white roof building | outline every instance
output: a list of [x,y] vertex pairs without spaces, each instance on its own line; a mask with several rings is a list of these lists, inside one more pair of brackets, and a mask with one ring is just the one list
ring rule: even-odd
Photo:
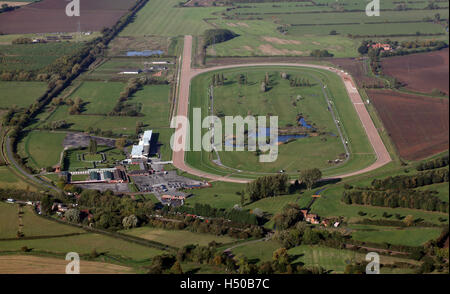
[[150,150],[150,144],[152,136],[152,130],[149,130],[145,131],[140,140],[138,144],[139,145],[133,145],[131,155],[131,157],[135,159],[148,157]]

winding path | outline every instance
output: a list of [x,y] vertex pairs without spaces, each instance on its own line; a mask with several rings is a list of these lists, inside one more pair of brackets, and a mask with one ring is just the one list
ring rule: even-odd
[[[220,66],[199,69],[191,68],[192,56],[192,36],[185,36],[184,41],[184,47],[178,101],[177,116],[181,116],[188,117],[190,89],[191,80],[198,75],[204,73],[217,70],[242,67],[265,66],[282,66],[307,67],[330,71],[338,74],[341,78],[344,84],[350,99],[353,104],[377,158],[375,162],[369,166],[363,169],[333,177],[334,178],[343,178],[361,174],[374,170],[388,163],[392,160],[367,110],[351,76],[346,73],[334,68],[326,66],[300,63],[255,63]],[[247,183],[252,180],[246,179],[242,179],[216,175],[192,168],[186,164],[184,150],[177,151],[173,150],[173,162],[174,166],[183,171],[194,175],[216,181],[239,183]],[[181,131],[184,135],[178,139],[178,144],[184,144],[187,130],[182,130],[183,125],[177,121],[177,131]]]

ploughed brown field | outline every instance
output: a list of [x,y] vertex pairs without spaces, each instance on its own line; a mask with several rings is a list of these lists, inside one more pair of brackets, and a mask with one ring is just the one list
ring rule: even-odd
[[385,75],[391,76],[406,84],[406,88],[418,92],[429,93],[436,89],[449,94],[449,49],[447,48],[442,50],[426,53],[413,54],[404,56],[392,57],[382,59],[382,68]]
[[[0,274],[64,274],[66,267],[69,262],[63,259],[61,259],[46,257],[15,255],[8,255],[4,256],[0,256]],[[127,274],[134,273],[132,269],[127,267],[106,263],[80,260],[80,274]]]
[[77,32],[79,22],[81,31],[99,31],[105,27],[110,27],[114,25],[121,16],[125,14],[128,10],[137,0],[107,0],[81,1],[80,6],[80,16],[67,17],[66,12],[66,6],[70,1],[56,0],[43,0],[43,1],[31,4],[20,8],[10,12],[0,14],[0,32],[4,34],[43,33],[72,32]]
[[408,160],[419,160],[449,149],[449,100],[414,95],[385,90],[366,90],[377,111],[386,129],[393,141],[401,157]]

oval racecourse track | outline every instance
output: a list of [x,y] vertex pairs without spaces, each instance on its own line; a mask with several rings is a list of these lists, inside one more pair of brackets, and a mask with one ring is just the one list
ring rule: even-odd
[[[339,75],[344,83],[345,87],[359,117],[374,151],[376,155],[376,161],[371,165],[363,169],[349,173],[335,176],[332,178],[342,178],[365,173],[376,169],[390,162],[391,158],[359,94],[351,76],[337,69],[330,67],[318,65],[298,63],[256,63],[220,66],[201,69],[195,69],[191,68],[192,45],[192,36],[185,36],[184,41],[184,47],[179,92],[177,111],[177,116],[181,116],[188,117],[188,112],[190,89],[191,80],[196,76],[203,73],[217,70],[242,67],[263,66],[281,66],[308,67],[331,71]],[[173,151],[173,162],[174,166],[183,171],[193,175],[217,181],[240,183],[247,183],[252,180],[246,179],[242,179],[216,175],[208,173],[192,168],[185,163],[185,156],[184,149],[180,151]],[[183,130],[183,125],[177,121],[176,126],[176,131],[183,135],[178,138],[177,144],[184,144],[187,130]]]

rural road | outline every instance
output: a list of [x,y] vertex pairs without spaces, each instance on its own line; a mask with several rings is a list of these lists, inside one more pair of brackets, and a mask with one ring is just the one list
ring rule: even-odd
[[[192,36],[187,35],[184,39],[184,47],[178,101],[177,116],[181,116],[188,117],[190,88],[191,80],[198,75],[204,73],[217,70],[243,67],[264,66],[280,66],[307,67],[330,71],[338,74],[341,78],[344,84],[350,99],[358,115],[369,140],[376,155],[376,160],[372,165],[360,170],[336,176],[332,178],[343,178],[361,174],[374,170],[388,163],[392,160],[368,112],[351,76],[340,70],[331,67],[319,65],[300,63],[259,63],[239,64],[197,69],[191,68],[192,57]],[[185,154],[184,150],[174,151],[173,152],[173,163],[175,167],[190,174],[216,181],[239,183],[247,183],[252,180],[247,179],[241,179],[221,176],[208,173],[192,168],[185,163]],[[179,121],[176,125],[176,130],[181,132],[184,135],[178,139],[178,144],[184,144],[187,130],[182,130],[183,126]]]

